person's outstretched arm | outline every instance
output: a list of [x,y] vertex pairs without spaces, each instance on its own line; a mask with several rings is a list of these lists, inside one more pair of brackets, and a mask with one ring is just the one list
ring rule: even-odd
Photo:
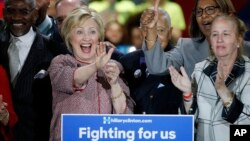
[[182,40],[181,38],[178,42],[177,47],[176,47],[171,50],[167,52],[163,52],[165,51],[161,48],[160,41],[156,39],[156,43],[155,43],[153,48],[152,49],[148,49],[146,44],[144,42],[142,48],[142,49],[145,55],[145,59],[149,73],[152,74],[159,74],[157,75],[165,74],[169,74],[168,69],[171,65],[175,67],[175,68],[179,70],[180,67],[184,65],[183,57],[182,52],[183,54],[182,44]]

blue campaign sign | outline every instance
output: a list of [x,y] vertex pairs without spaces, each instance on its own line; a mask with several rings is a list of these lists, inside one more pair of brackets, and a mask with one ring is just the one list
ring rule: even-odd
[[194,121],[193,116],[189,115],[113,115],[96,115],[74,114],[62,114],[62,141],[106,141],[115,140],[113,141],[121,140],[126,141],[149,140],[161,140],[184,141],[194,141]]

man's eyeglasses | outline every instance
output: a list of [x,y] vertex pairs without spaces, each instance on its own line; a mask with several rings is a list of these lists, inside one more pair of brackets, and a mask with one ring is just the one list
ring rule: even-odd
[[4,9],[6,13],[10,15],[19,14],[23,16],[26,16],[30,14],[35,8],[31,9],[21,9],[8,7]]
[[203,15],[203,11],[206,11],[204,12],[208,15],[214,14],[216,12],[217,8],[220,8],[217,6],[209,6],[205,8],[204,9],[200,8],[195,11],[196,18],[197,17],[201,17]]

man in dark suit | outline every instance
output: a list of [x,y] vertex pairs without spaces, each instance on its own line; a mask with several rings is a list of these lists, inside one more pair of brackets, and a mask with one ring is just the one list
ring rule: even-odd
[[[7,26],[4,30],[4,34],[7,40],[0,41],[0,56],[9,61],[5,63],[4,62],[5,68],[9,68],[8,71],[12,87],[12,93],[14,108],[19,119],[18,122],[13,129],[14,137],[14,141],[44,141],[48,140],[51,114],[51,99],[52,101],[50,79],[46,72],[52,58],[57,55],[63,53],[67,53],[65,48],[65,50],[56,46],[54,42],[43,36],[33,26],[37,17],[37,12],[35,8],[36,4],[36,0],[9,0],[5,1],[4,18]],[[16,59],[18,65],[13,65]],[[15,69],[18,73],[13,73]],[[13,50],[17,49],[17,51]]]
[[[124,76],[128,83],[132,97],[136,103],[135,109],[134,113],[139,114],[178,114],[178,108],[180,107],[182,99],[182,93],[172,84],[170,75],[160,76],[152,75],[147,72],[147,68],[143,51],[138,49],[137,51],[127,54],[121,58],[121,62],[124,68]],[[160,41],[160,46],[165,50],[163,51],[168,51],[173,48],[169,42],[171,38],[171,34],[172,30],[170,17],[166,11],[159,9],[159,17],[157,23],[157,34],[158,38],[156,39]],[[141,28],[143,37],[146,38],[146,32],[142,26]],[[143,46],[144,45],[151,41],[144,40]]]

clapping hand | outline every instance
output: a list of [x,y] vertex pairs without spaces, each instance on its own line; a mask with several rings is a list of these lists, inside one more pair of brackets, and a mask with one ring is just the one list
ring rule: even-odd
[[188,93],[191,92],[191,82],[184,68],[182,67],[180,68],[181,72],[181,75],[172,65],[171,67],[170,65],[169,70],[171,77],[172,83],[179,89],[184,93]]
[[215,83],[215,88],[218,90],[224,87],[225,87],[225,83],[224,82],[225,78],[222,66],[220,65],[223,65],[219,62],[218,61],[217,70],[217,71]]
[[106,47],[105,43],[102,42],[101,41],[99,46],[97,46],[96,53],[97,54],[96,61],[96,65],[97,69],[100,69],[104,67],[108,62],[109,61],[114,50],[114,48],[110,48],[107,54],[106,51]]
[[215,83],[215,87],[217,91],[219,96],[224,100],[224,99],[228,99],[228,96],[229,98],[231,93],[230,91],[225,84],[224,80],[226,79],[225,76],[224,72],[223,71],[223,67],[222,63],[218,62],[217,69],[217,71]]

